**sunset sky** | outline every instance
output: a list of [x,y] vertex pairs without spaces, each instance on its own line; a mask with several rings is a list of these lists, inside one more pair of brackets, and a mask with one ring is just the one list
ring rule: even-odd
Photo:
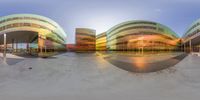
[[185,31],[190,24],[194,21],[200,18],[200,5],[199,7],[200,1],[198,0],[0,0],[0,16],[3,16],[11,14],[22,13],[26,13],[37,14],[48,17],[52,19],[58,23],[65,31],[68,37],[67,38],[68,43],[74,43],[74,38],[75,28],[82,27],[87,28],[91,28],[97,30],[97,34],[106,31],[115,25],[125,21],[132,20],[146,20],[158,22],[165,25],[169,27],[174,31],[181,37]]

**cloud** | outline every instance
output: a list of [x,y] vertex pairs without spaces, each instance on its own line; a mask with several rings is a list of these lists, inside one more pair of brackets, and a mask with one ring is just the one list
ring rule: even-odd
[[159,9],[155,9],[155,12],[161,13],[162,11],[162,10],[158,8]]

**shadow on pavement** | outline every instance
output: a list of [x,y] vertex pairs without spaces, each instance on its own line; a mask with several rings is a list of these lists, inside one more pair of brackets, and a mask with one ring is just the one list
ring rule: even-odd
[[24,60],[25,59],[21,59],[11,58],[7,58],[6,61],[7,64],[10,65],[14,65]]

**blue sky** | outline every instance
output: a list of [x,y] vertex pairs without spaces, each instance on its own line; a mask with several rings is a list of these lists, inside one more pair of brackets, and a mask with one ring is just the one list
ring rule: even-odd
[[196,0],[0,0],[0,16],[3,16],[11,14],[22,13],[26,13],[37,14],[48,17],[52,19],[58,23],[64,29],[68,36],[67,39],[68,43],[74,43],[74,34],[75,28],[79,27],[83,27],[96,29],[98,33],[104,32],[115,25],[125,21],[132,20],[148,20],[158,22],[165,25],[169,27],[174,31],[181,37],[185,31],[190,24],[194,21],[200,18],[200,1]]

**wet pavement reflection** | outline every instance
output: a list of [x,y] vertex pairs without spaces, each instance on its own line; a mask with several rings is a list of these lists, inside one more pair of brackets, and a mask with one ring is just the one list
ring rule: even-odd
[[104,53],[106,52],[100,54],[104,55],[108,55],[104,57],[106,60],[115,66],[124,70],[132,72],[145,73],[154,72],[158,71],[171,67],[175,66],[178,63],[186,57],[187,55],[186,53],[178,52],[166,52],[152,53],[148,53],[140,54],[133,52],[110,52]]

